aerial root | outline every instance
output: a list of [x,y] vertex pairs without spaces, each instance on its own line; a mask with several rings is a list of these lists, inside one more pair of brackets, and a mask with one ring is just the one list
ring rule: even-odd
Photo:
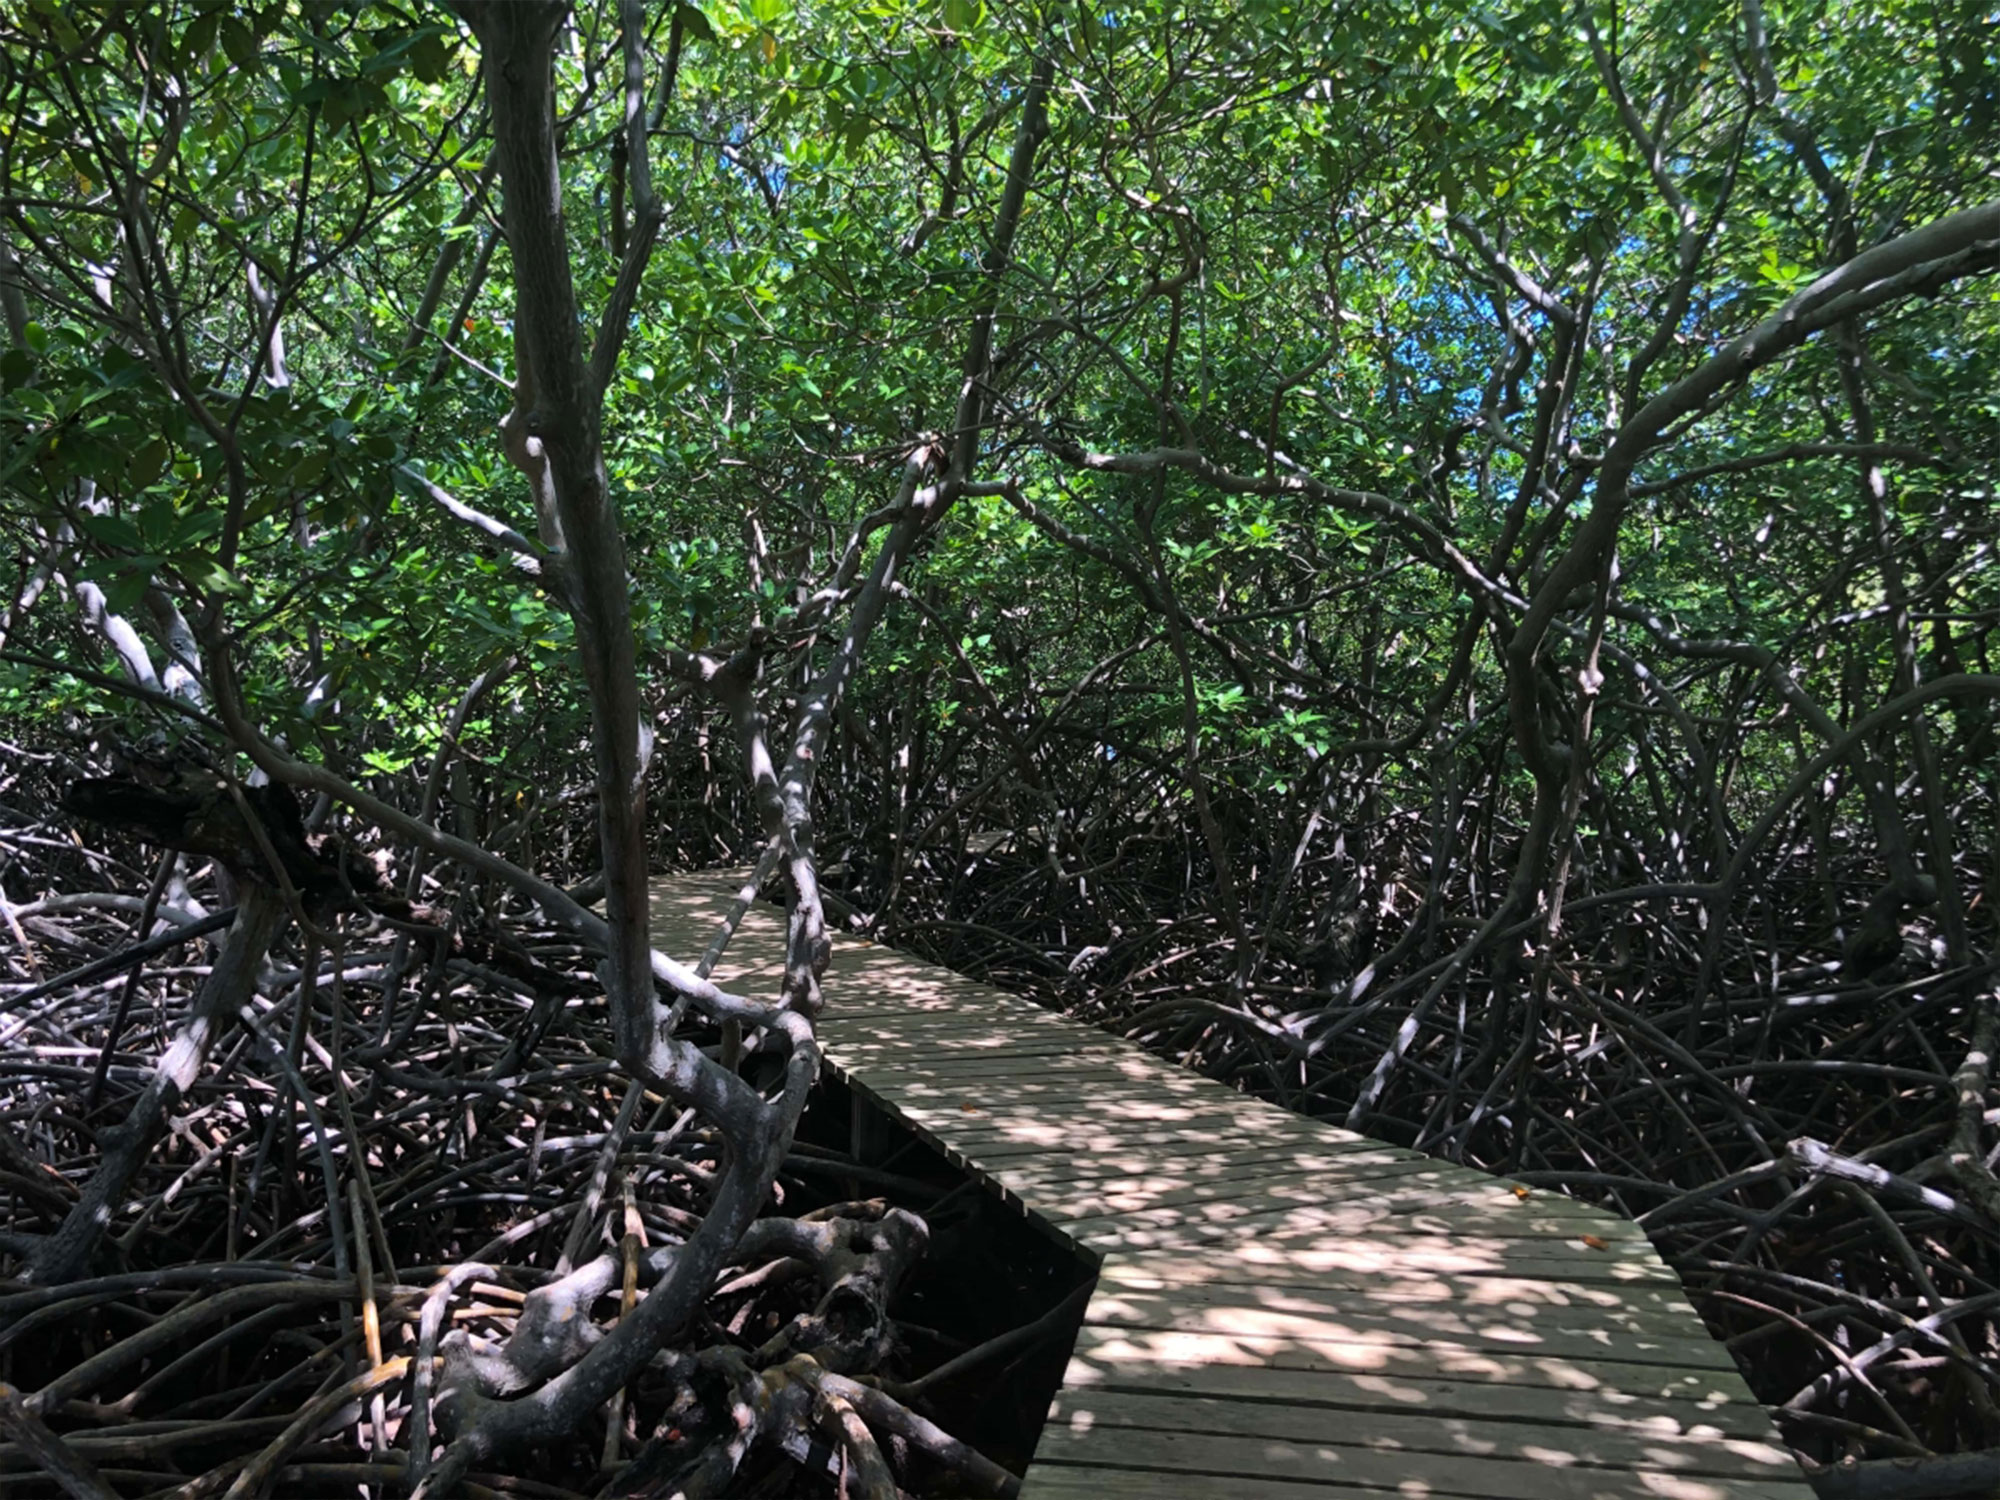
[[669,1428],[646,1445],[615,1483],[610,1493],[635,1500],[668,1495],[695,1500],[718,1494],[757,1447],[779,1448],[803,1465],[836,1475],[854,1500],[896,1500],[899,1485],[888,1455],[919,1455],[937,1477],[948,1476],[962,1493],[1011,1500],[1020,1490],[1020,1479],[871,1384],[828,1370],[811,1355],[801,1354],[759,1371],[742,1352],[718,1347],[699,1356],[705,1378],[717,1395],[703,1431],[691,1422]]

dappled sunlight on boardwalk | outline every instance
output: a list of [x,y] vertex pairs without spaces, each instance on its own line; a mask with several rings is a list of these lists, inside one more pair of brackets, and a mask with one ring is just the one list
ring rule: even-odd
[[[878,945],[838,941],[819,1030],[832,1068],[849,1084],[1037,1222],[1100,1260],[1099,1279],[1025,1485],[1024,1500],[1356,1500],[1364,1496],[1523,1500],[1811,1500],[1811,1491],[1725,1352],[1713,1342],[1641,1231],[1616,1215],[1294,1115],[1177,1068],[1117,1039]],[[730,901],[725,879],[709,874],[655,883],[655,941],[686,961],[699,954]],[[783,920],[773,907],[753,908],[716,978],[766,998],[782,969]]]

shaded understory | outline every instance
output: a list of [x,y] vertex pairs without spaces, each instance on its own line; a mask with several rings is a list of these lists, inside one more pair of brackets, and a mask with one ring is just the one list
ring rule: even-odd
[[[701,1221],[722,1164],[717,1134],[616,1075],[589,959],[570,940],[511,913],[481,920],[467,906],[281,935],[250,997],[132,1175],[85,1263],[57,1279],[0,1281],[0,1377],[22,1395],[0,1444],[0,1489],[53,1495],[71,1462],[112,1495],[404,1492],[413,1451],[450,1432],[453,1359],[499,1371],[559,1372],[650,1285]],[[831,1078],[814,1095],[768,1207],[693,1320],[596,1421],[498,1472],[475,1472],[470,1493],[826,1495],[888,1480],[910,1495],[1000,1494],[1027,1462],[1079,1318],[1088,1269],[927,1148],[867,1118]],[[14,1275],[56,1235],[100,1171],[105,1129],[130,1114],[215,966],[216,933],[161,945],[141,966],[101,962],[128,947],[147,884],[133,857],[86,852],[56,891],[11,908],[37,967],[0,995],[0,1187]],[[192,931],[222,897],[202,876],[161,893],[155,921]]]

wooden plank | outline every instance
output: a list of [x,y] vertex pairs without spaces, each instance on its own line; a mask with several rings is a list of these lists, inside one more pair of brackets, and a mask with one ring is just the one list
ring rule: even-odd
[[906,1006],[873,1009],[832,1001],[822,1015],[821,1024],[843,1036],[874,1037],[891,1044],[928,1029],[985,1025],[1000,1035],[1031,1040],[1061,1036],[1072,1041],[1091,1040],[1113,1048],[1129,1050],[1129,1045],[1103,1033],[1081,1029],[1057,1014],[1034,1006],[1004,1006],[969,1000],[938,1011],[912,1011]]
[[[1072,1164],[1116,1152],[1158,1151],[1164,1159],[1206,1160],[1219,1143],[1235,1152],[1256,1148],[1259,1136],[1210,1121],[1126,1124],[1083,1132],[1051,1123],[1031,1108],[1016,1105],[997,1112],[962,1100],[957,1108],[926,1108],[914,1111],[898,1111],[895,1099],[878,1099],[861,1079],[854,1086],[922,1135],[968,1153],[984,1170],[1037,1163]],[[1375,1162],[1356,1169],[1357,1179],[1391,1163]],[[1279,1142],[1273,1150],[1292,1144]]]
[[[1237,1197],[1068,1218],[1059,1210],[1048,1217],[1071,1236],[1094,1245],[1113,1242],[1136,1248],[1162,1249],[1246,1234],[1283,1240],[1313,1234],[1370,1232],[1451,1238],[1472,1235],[1485,1239],[1582,1241],[1586,1235],[1606,1246],[1600,1253],[1623,1253],[1649,1258],[1655,1253],[1639,1228],[1541,1212],[1528,1205],[1506,1207],[1466,1201],[1466,1195],[1424,1195],[1421,1206],[1376,1202],[1360,1197],[1339,1197],[1309,1186],[1295,1190],[1264,1182]],[[1167,1242],[1152,1243],[1147,1236],[1168,1236]]]
[[1113,1427],[1320,1442],[1394,1452],[1453,1454],[1499,1461],[1545,1463],[1559,1453],[1562,1462],[1597,1468],[1658,1469],[1677,1474],[1797,1480],[1799,1468],[1789,1451],[1768,1439],[1734,1437],[1712,1425],[1558,1423],[1547,1416],[1532,1426],[1506,1419],[1449,1415],[1419,1403],[1400,1411],[1371,1410],[1361,1422],[1352,1408],[1098,1390],[1060,1392],[1052,1404],[1048,1422],[1077,1428]]
[[835,1033],[823,1039],[830,1064],[844,1074],[864,1074],[878,1092],[891,1092],[906,1082],[927,1081],[977,1090],[988,1083],[1002,1084],[1025,1076],[1076,1079],[1079,1086],[1104,1079],[1140,1076],[1116,1050],[1042,1043],[1042,1049],[1009,1047],[997,1042],[984,1027],[946,1036],[910,1040],[900,1049],[846,1046]]
[[[866,971],[892,971],[918,976],[942,989],[976,990],[1024,1003],[1034,1003],[993,985],[864,937],[835,932],[834,949],[828,970],[829,974],[853,975]],[[772,925],[782,929],[782,924],[774,921]]]
[[[1271,1238],[1226,1238],[1203,1246],[1197,1258],[1176,1249],[1171,1259],[1199,1260],[1226,1271],[1233,1277],[1248,1275],[1298,1279],[1338,1272],[1366,1276],[1400,1277],[1445,1275],[1467,1278],[1494,1277],[1601,1285],[1648,1284],[1678,1289],[1680,1280],[1655,1256],[1593,1251],[1581,1241],[1549,1242],[1488,1240],[1467,1236],[1454,1240],[1390,1234],[1317,1234],[1284,1242]],[[1136,1249],[1118,1257],[1121,1263],[1162,1259]]]
[[[1198,1367],[1237,1365],[1413,1380],[1444,1379],[1567,1390],[1604,1389],[1664,1399],[1733,1402],[1757,1408],[1747,1385],[1734,1367],[1693,1368],[1611,1359],[1584,1360],[1530,1352],[1510,1353],[1440,1342],[1429,1344],[1300,1339],[1207,1332],[1108,1328],[1086,1324],[1078,1335],[1065,1385],[1132,1384],[1136,1373],[1159,1367],[1186,1370]],[[1085,1378],[1094,1369],[1100,1378]]]
[[[1100,1170],[1115,1171],[1137,1156],[1150,1155],[1162,1164],[1207,1162],[1219,1159],[1219,1151],[1236,1152],[1256,1149],[1256,1138],[1224,1140],[1219,1148],[1214,1136],[1200,1131],[1161,1130],[1142,1133],[1094,1133],[1070,1147],[1051,1145],[1015,1119],[966,1116],[953,1131],[953,1140],[978,1153],[982,1167],[1047,1171],[1054,1182]],[[1290,1143],[1279,1143],[1270,1150],[1291,1149]],[[1396,1163],[1374,1162],[1374,1167],[1387,1167]],[[911,1122],[912,1129],[928,1129],[917,1122]]]
[[[861,973],[836,982],[829,976],[822,1019],[834,1024],[861,1023],[892,1024],[912,1018],[954,1014],[1049,1027],[1073,1036],[1086,1034],[1117,1042],[1107,1034],[1082,1027],[1059,1013],[1024,999],[985,989],[960,989],[914,981],[908,976],[893,976],[893,991],[878,991],[876,975]],[[908,990],[920,997],[945,1002],[934,1010],[913,1011]]]
[[865,1077],[856,1077],[853,1084],[916,1127],[980,1141],[999,1149],[1009,1142],[1054,1156],[1163,1147],[1178,1143],[1246,1149],[1267,1141],[1275,1145],[1296,1144],[1288,1135],[1266,1135],[1255,1123],[1231,1121],[1227,1115],[1195,1107],[1175,1108],[1157,1103],[1106,1108],[1095,1120],[1079,1120],[1060,1109],[1060,1096],[980,1100],[976,1090],[963,1090],[946,1099],[913,1101],[894,1092],[876,1091]]
[[1100,1392],[1196,1398],[1324,1408],[1372,1415],[1421,1413],[1426,1417],[1488,1420],[1555,1432],[1584,1427],[1670,1441],[1707,1435],[1762,1443],[1774,1441],[1773,1425],[1763,1407],[1739,1400],[1627,1392],[1599,1385],[1561,1387],[1493,1381],[1474,1376],[1405,1376],[1331,1369],[1290,1369],[1254,1364],[1174,1364],[1122,1362],[1079,1356],[1072,1359],[1059,1397]]
[[1653,1466],[1632,1470],[1589,1469],[1554,1461],[1530,1462],[1409,1451],[1387,1452],[1324,1441],[1288,1441],[1205,1433],[1143,1431],[1113,1427],[1054,1425],[1043,1429],[1034,1469],[1074,1462],[1093,1469],[1128,1468],[1148,1471],[1156,1486],[1168,1475],[1169,1495],[1184,1496],[1181,1477],[1194,1474],[1339,1483],[1394,1492],[1473,1497],[1485,1500],[1657,1500],[1722,1500],[1784,1496],[1798,1487],[1798,1481],[1718,1479],[1694,1475],[1676,1475]]
[[1312,1202],[1338,1195],[1346,1202],[1387,1189],[1397,1183],[1430,1175],[1425,1168],[1402,1162],[1376,1162],[1344,1170],[1312,1166],[1241,1164],[1218,1168],[1207,1158],[1191,1158],[1173,1170],[1123,1175],[1107,1162],[1094,1173],[1069,1169],[1077,1175],[1057,1180],[1033,1170],[1007,1175],[1011,1186],[1016,1174],[1024,1181],[1020,1192],[1032,1187],[1037,1209],[1058,1223],[1100,1216],[1116,1216],[1149,1208],[1172,1207],[1212,1200],[1228,1201],[1267,1187],[1286,1189],[1304,1182],[1318,1195]]
[[[1038,1111],[1051,1146],[1090,1134],[1158,1126],[1209,1131],[1219,1143],[1234,1137],[1249,1141],[1318,1146],[1349,1137],[1330,1136],[1309,1122],[1286,1112],[1245,1107],[1239,1096],[1220,1089],[1182,1088],[1170,1093],[1136,1081],[1086,1094],[1070,1093],[1031,1081],[1001,1090],[977,1086],[995,1106],[1011,1104]],[[943,1084],[927,1092],[889,1080],[882,1088],[916,1115],[948,1089]],[[1420,1157],[1406,1148],[1371,1141],[1368,1149]]]
[[[1133,1149],[1208,1151],[1221,1133],[1211,1124],[1189,1129],[1163,1127],[1079,1136],[1058,1127],[1052,1129],[1031,1111],[1003,1117],[976,1112],[939,1112],[920,1118],[900,1117],[913,1133],[953,1160],[981,1176],[1012,1163],[1062,1159],[1096,1150]],[[1239,1147],[1255,1144],[1256,1136],[1231,1133],[1226,1137]],[[875,1100],[863,1079],[854,1080],[857,1091]],[[886,1110],[896,1115],[893,1100],[876,1100]]]
[[1155,1075],[1148,1067],[1122,1055],[1093,1053],[1072,1058],[1040,1057],[1007,1060],[1015,1065],[995,1072],[989,1064],[968,1069],[941,1065],[924,1056],[906,1056],[893,1062],[886,1059],[866,1066],[870,1086],[880,1093],[916,1102],[974,1092],[994,1101],[1055,1098],[1067,1107],[1079,1095],[1095,1104],[1156,1100],[1171,1104],[1205,1100],[1203,1091],[1189,1087],[1182,1081]]
[[[1024,1494],[1030,1500],[1382,1500],[1406,1494],[1478,1500],[1811,1500],[1768,1418],[1641,1232],[1620,1215],[1301,1117],[1165,1062],[1115,1036],[894,951],[837,936],[820,1033],[833,1071],[1050,1233],[1105,1258]],[[740,876],[660,882],[653,908],[659,940],[699,952],[732,900]],[[781,974],[785,926],[769,910],[749,911],[718,980],[746,994],[772,990]]]
[[1071,1047],[1094,1044],[1109,1052],[1130,1053],[1129,1046],[1093,1033],[1083,1033],[1043,1011],[1021,1016],[958,1008],[943,1013],[907,1012],[890,1015],[829,1011],[818,1024],[844,1049],[874,1048],[907,1051],[927,1046],[934,1039],[941,1042],[974,1035],[989,1038],[991,1044],[1029,1047],[1046,1046],[1058,1040]]
[[[1293,1130],[1290,1120],[1222,1108],[1203,1115],[1222,1123],[1223,1129],[1209,1128],[1186,1133],[1186,1146],[1175,1146],[1171,1136],[1143,1121],[1135,1125],[1064,1121],[1054,1123],[1072,1125],[1072,1134],[1049,1132],[1044,1136],[1051,1158],[1128,1150],[1165,1151],[1176,1156],[1239,1156],[1255,1150],[1350,1156],[1357,1162],[1409,1162],[1418,1166],[1447,1166],[1436,1157],[1340,1130]],[[1149,1133],[1126,1149],[1116,1145],[1117,1130],[1136,1130]]]
[[1281,1263],[1246,1268],[1231,1261],[1192,1260],[1176,1255],[1126,1255],[1107,1261],[1099,1272],[1100,1287],[1109,1290],[1155,1290],[1173,1287],[1199,1292],[1218,1287],[1248,1287],[1277,1294],[1364,1295],[1371,1300],[1421,1304],[1461,1304],[1490,1308],[1512,1308],[1523,1317],[1542,1307],[1584,1307],[1638,1311],[1704,1327],[1677,1283],[1635,1282],[1612,1286],[1593,1283],[1505,1276],[1475,1276],[1383,1265],[1360,1271],[1337,1265],[1304,1270]]
[[829,988],[828,1014],[892,1016],[906,1012],[912,999],[934,1000],[973,1012],[1048,1017],[1079,1031],[1079,1024],[1027,998],[978,985],[941,970],[929,970],[904,963],[871,962],[830,967],[825,983]]
[[1278,1260],[1289,1257],[1301,1269],[1330,1262],[1360,1268],[1372,1265],[1419,1271],[1615,1285],[1644,1281],[1674,1287],[1679,1281],[1645,1246],[1595,1252],[1577,1240],[1527,1239],[1411,1234],[1382,1223],[1339,1234],[1319,1230],[1282,1240],[1246,1238],[1239,1220],[1233,1230],[1227,1225],[1194,1225],[1162,1230],[1147,1227],[1122,1231],[1115,1225],[1083,1235],[1077,1242],[1101,1256],[1124,1256],[1162,1251],[1188,1256],[1241,1256],[1253,1249]]
[[[884,1088],[925,1080],[954,1085],[1029,1078],[1039,1080],[1073,1080],[1082,1087],[1107,1078],[1143,1082],[1178,1082],[1157,1060],[1133,1057],[1128,1049],[1089,1046],[1072,1037],[1065,1046],[1040,1053],[1009,1052],[994,1056],[990,1040],[985,1046],[933,1051],[929,1039],[897,1050],[856,1048],[830,1036],[827,1043],[839,1049],[848,1066],[861,1066]],[[967,1032],[960,1037],[981,1037],[983,1033]]]
[[1444,1330],[1467,1320],[1482,1320],[1515,1330],[1523,1338],[1547,1326],[1621,1329],[1670,1335],[1693,1341],[1720,1360],[1704,1325],[1677,1292],[1656,1289],[1649,1295],[1623,1295],[1615,1290],[1572,1284],[1566,1288],[1514,1278],[1460,1279],[1444,1287],[1447,1296],[1415,1288],[1437,1288],[1438,1282],[1408,1283],[1381,1277],[1252,1284],[1189,1281],[1133,1276],[1126,1257],[1115,1257],[1101,1270],[1095,1299],[1107,1308],[1126,1308],[1134,1298],[1162,1299],[1168,1307],[1187,1312],[1219,1306],[1265,1308],[1274,1312],[1329,1316],[1349,1314],[1398,1319],[1413,1327]]
[[1557,1195],[1518,1196],[1505,1183],[1448,1167],[1366,1176],[1325,1168],[1246,1165],[1203,1174],[1165,1173],[1081,1183],[1065,1188],[1049,1186],[1039,1206],[1057,1222],[1170,1208],[1197,1208],[1217,1204],[1244,1205],[1247,1211],[1280,1203],[1324,1204],[1337,1197],[1343,1206],[1365,1206],[1393,1213],[1442,1211],[1459,1205],[1479,1211],[1497,1210],[1499,1219],[1524,1219],[1569,1225],[1571,1233],[1593,1233],[1608,1239],[1643,1236],[1631,1223]]
[[[1067,1060],[1073,1065],[1063,1070],[1065,1076],[1094,1068],[1108,1071],[1122,1061],[1117,1053],[1086,1048],[1066,1047],[1052,1051],[1006,1047],[993,1043],[984,1032],[970,1032],[944,1043],[925,1042],[923,1061],[903,1067],[901,1077],[926,1077],[976,1090],[988,1081],[1003,1081],[1051,1061]],[[896,1089],[896,1075],[885,1071],[897,1054],[886,1049],[849,1048],[832,1038],[823,1039],[827,1063],[840,1077],[866,1079],[876,1092],[887,1093]]]
[[1423,1159],[1406,1159],[1333,1142],[1327,1148],[1302,1148],[1287,1144],[1248,1152],[1207,1150],[1195,1143],[1186,1151],[1154,1153],[1132,1151],[1076,1152],[1028,1158],[1014,1167],[1021,1177],[1049,1194],[1051,1203],[1059,1201],[1062,1192],[1088,1189],[1162,1192],[1206,1182],[1250,1182],[1262,1177],[1286,1177],[1315,1174],[1324,1182],[1358,1183],[1425,1175],[1436,1165]]
[[[1425,1482],[1382,1484],[1351,1478],[1338,1482],[1258,1477],[1183,1470],[1166,1477],[1160,1471],[1038,1462],[1028,1471],[1018,1500],[1374,1500],[1485,1499],[1494,1492],[1478,1487],[1477,1474],[1460,1479],[1474,1488],[1437,1488]],[[1681,1479],[1658,1473],[1643,1476],[1608,1475],[1596,1481],[1598,1487],[1564,1495],[1561,1500],[1815,1500],[1813,1490],[1802,1482],[1790,1485],[1774,1480],[1751,1485],[1740,1481]]]
[[[1251,1142],[1321,1148],[1336,1143],[1364,1144],[1371,1151],[1398,1153],[1406,1159],[1431,1160],[1405,1148],[1318,1131],[1294,1115],[1236,1108],[1234,1096],[1218,1090],[1169,1095],[1138,1083],[1092,1097],[1067,1096],[1044,1088],[1035,1093],[985,1090],[996,1103],[1017,1102],[1041,1109],[1049,1145],[1060,1148],[1066,1142],[1113,1131],[1196,1127],[1210,1132],[1209,1138],[1225,1146],[1231,1138]],[[885,1080],[881,1092],[906,1100],[913,1110],[922,1110],[925,1100],[892,1080]]]
[[[1029,1100],[1057,1105],[1065,1117],[1083,1120],[1106,1113],[1122,1118],[1146,1118],[1130,1112],[1155,1107],[1172,1110],[1195,1110],[1225,1118],[1236,1117],[1227,1095],[1219,1098],[1212,1082],[1193,1075],[1161,1073],[1142,1063],[1120,1059],[1116,1065],[1089,1063],[1068,1074],[1036,1068],[1002,1080],[928,1079],[920,1066],[906,1071],[884,1070],[874,1087],[915,1104],[961,1094],[973,1087],[994,1102]],[[1300,1139],[1311,1135],[1288,1128],[1286,1132]]]
[[[1063,1072],[1074,1071],[1074,1067],[1103,1066],[1121,1061],[1123,1054],[1112,1048],[1077,1044],[1073,1039],[1057,1037],[1041,1042],[1006,1042],[982,1027],[947,1036],[908,1040],[899,1047],[883,1045],[849,1045],[834,1032],[821,1038],[828,1062],[839,1074],[879,1077],[881,1069],[901,1063],[903,1067],[921,1066],[931,1077],[970,1080],[1001,1079],[1040,1068],[1044,1063],[1061,1062],[1072,1065]],[[921,1057],[911,1057],[920,1048]]]
[[1079,1097],[1074,1086],[1055,1082],[990,1086],[977,1081],[961,1085],[906,1083],[887,1079],[878,1086],[871,1080],[870,1089],[916,1121],[960,1111],[994,1115],[1015,1114],[1042,1124],[1052,1142],[1078,1131],[1164,1127],[1226,1131],[1245,1137],[1298,1140],[1301,1136],[1288,1125],[1241,1115],[1197,1089],[1169,1091],[1157,1085],[1140,1086],[1123,1081]]
[[996,1159],[976,1143],[959,1138],[945,1151],[948,1157],[959,1160],[1007,1198],[1054,1226],[1060,1224],[1068,1212],[1077,1211],[1079,1205],[1094,1206],[1100,1199],[1099,1187],[1088,1179],[1051,1184],[1040,1174],[1048,1159],[1038,1154]]
[[[919,981],[897,981],[898,994],[893,1004],[885,1003],[878,1006],[847,1005],[842,1012],[846,1018],[857,1021],[895,1019],[904,1017],[961,1021],[978,1020],[993,1024],[1034,1024],[1029,1013],[1040,1013],[1030,1006],[1004,1006],[990,1002],[974,1002],[928,988]],[[870,984],[880,984],[879,980],[871,979]]]
[[1657,1264],[1657,1255],[1641,1233],[1610,1237],[1579,1226],[1576,1221],[1476,1209],[1460,1205],[1436,1212],[1392,1212],[1356,1202],[1262,1210],[1256,1205],[1224,1203],[1055,1222],[1065,1233],[1098,1251],[1198,1251],[1250,1239],[1282,1247],[1312,1248],[1326,1242],[1368,1238],[1408,1241],[1435,1239],[1451,1244],[1453,1251],[1484,1255],[1498,1271],[1507,1259],[1523,1251],[1548,1257],[1573,1251],[1599,1257]]
[[912,1017],[960,1016],[1016,1025],[1053,1027],[1072,1037],[1085,1037],[1116,1043],[1121,1039],[1079,1024],[1030,1001],[992,991],[963,991],[927,983],[919,976],[865,974],[838,980],[828,976],[828,1003],[822,1017],[838,1024],[850,1021],[892,1023]]
[[[1162,1477],[1154,1472],[1047,1463],[1030,1468],[1017,1500],[1399,1500],[1406,1495],[1425,1500],[1434,1493],[1442,1500],[1458,1500],[1414,1485],[1408,1490],[1341,1484],[1196,1473],[1173,1476],[1171,1490],[1162,1487]],[[1645,1500],[1669,1500],[1668,1496],[1655,1492]],[[1738,1492],[1732,1488],[1723,1492],[1734,1497]],[[1802,1500],[1811,1500],[1810,1490]]]
[[[1273,1143],[1207,1127],[1077,1132],[1051,1131],[1038,1113],[995,1115],[961,1106],[956,1118],[947,1110],[904,1121],[949,1154],[1044,1204],[1060,1201],[1063,1184],[1134,1175],[1150,1164],[1156,1171],[1197,1172],[1217,1163],[1254,1163],[1260,1156],[1319,1173],[1323,1181],[1362,1184],[1436,1170],[1437,1162],[1400,1148],[1332,1141],[1324,1149],[1302,1150],[1288,1139]],[[900,1114],[893,1099],[880,1101],[890,1112]]]
[[1130,1292],[1100,1287],[1084,1311],[1085,1326],[1287,1341],[1302,1348],[1399,1346],[1543,1355],[1586,1363],[1597,1359],[1704,1370],[1721,1369],[1725,1358],[1700,1328],[1661,1330],[1650,1320],[1617,1317],[1598,1309],[1542,1309],[1539,1316],[1422,1304],[1371,1303],[1351,1294],[1333,1293],[1317,1300],[1296,1295],[1258,1295],[1252,1290]]
[[1314,1173],[1327,1183],[1358,1184],[1421,1176],[1432,1169],[1428,1162],[1389,1157],[1362,1149],[1302,1149],[1288,1144],[1265,1149],[1263,1156],[1239,1151],[1168,1150],[1155,1154],[1129,1150],[1050,1154],[1017,1163],[1021,1174],[1052,1195],[1090,1187],[1166,1191],[1175,1186],[1231,1179],[1248,1182],[1263,1176],[1287,1177]]

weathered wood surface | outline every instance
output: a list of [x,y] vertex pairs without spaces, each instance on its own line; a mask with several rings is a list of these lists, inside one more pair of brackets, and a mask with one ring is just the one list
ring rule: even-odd
[[[1317,1500],[1396,1495],[1542,1500],[1808,1500],[1813,1493],[1725,1352],[1713,1342],[1639,1229],[1615,1215],[1297,1116],[1162,1062],[1131,1045],[912,957],[857,940],[837,939],[820,1033],[831,1067],[850,1085],[1041,1224],[1100,1260],[1098,1283],[1024,1487],[1024,1500]],[[655,942],[684,958],[702,951],[734,894],[725,876],[665,877],[654,886]],[[766,993],[782,968],[783,921],[772,907],[750,910],[715,977],[733,988]]]

